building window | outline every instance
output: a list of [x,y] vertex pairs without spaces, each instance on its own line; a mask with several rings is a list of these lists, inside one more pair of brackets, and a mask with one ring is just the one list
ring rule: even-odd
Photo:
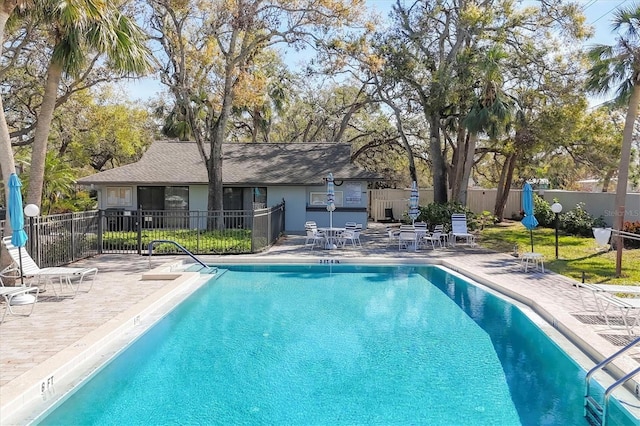
[[244,189],[236,187],[223,187],[223,210],[243,210],[243,203]]
[[132,205],[132,187],[107,187],[106,191],[107,195],[106,203],[107,207],[130,206]]
[[166,187],[164,195],[164,210],[176,210],[189,211],[189,187],[181,187],[175,186],[173,187]]
[[266,208],[267,204],[267,187],[253,187],[253,209],[259,209]]
[[[326,206],[327,202],[327,192],[310,192],[309,205],[312,206]],[[334,203],[336,207],[343,207],[343,191],[335,191]]]

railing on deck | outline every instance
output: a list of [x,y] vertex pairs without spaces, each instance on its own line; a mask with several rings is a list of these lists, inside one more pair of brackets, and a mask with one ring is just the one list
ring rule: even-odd
[[[284,202],[276,206],[250,211],[215,211],[211,212],[189,211],[147,211],[101,210],[27,218],[25,229],[29,237],[26,248],[37,263],[42,267],[62,265],[101,253],[127,253],[144,254],[149,242],[156,240],[174,240],[194,254],[236,254],[260,252],[273,245],[284,230]],[[155,253],[177,254],[181,253],[175,246],[168,244],[156,246]],[[0,221],[0,234],[4,229],[4,221]]]

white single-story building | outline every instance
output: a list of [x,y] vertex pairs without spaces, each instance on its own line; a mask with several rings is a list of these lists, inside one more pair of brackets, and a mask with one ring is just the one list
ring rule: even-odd
[[[329,226],[329,213],[326,209],[326,179],[330,171],[334,176],[336,209],[333,213],[333,226],[341,226],[350,221],[367,225],[368,183],[382,178],[351,163],[351,148],[348,144],[325,143],[239,143],[223,145],[223,202],[225,210],[248,210],[275,205],[285,200],[285,231],[303,231],[305,222],[311,220],[316,221],[319,226]],[[195,142],[171,141],[155,141],[138,162],[101,172],[79,179],[78,183],[97,190],[99,209],[121,209],[126,212],[138,210],[207,211],[208,176],[204,161]]]

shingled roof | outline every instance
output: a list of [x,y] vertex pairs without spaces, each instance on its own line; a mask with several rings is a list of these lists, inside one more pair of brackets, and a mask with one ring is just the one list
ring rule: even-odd
[[[223,184],[230,185],[256,186],[261,185],[306,185],[321,184],[328,173],[332,172],[336,180],[380,180],[380,176],[362,169],[350,162],[351,147],[346,144],[324,143],[289,143],[285,144],[259,143],[251,144],[240,143],[236,144],[223,144]],[[208,180],[206,168],[200,156],[195,142],[157,141],[151,145],[138,162],[105,171],[79,179],[78,183],[85,185],[94,184],[129,184],[146,185],[207,184]]]

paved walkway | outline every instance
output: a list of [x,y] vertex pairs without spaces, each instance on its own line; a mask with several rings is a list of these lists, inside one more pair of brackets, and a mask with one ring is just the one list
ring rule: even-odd
[[[41,295],[31,317],[8,316],[0,328],[0,425],[17,415],[15,409],[26,405],[37,395],[41,400],[61,392],[59,377],[74,366],[83,362],[105,345],[103,339],[117,345],[119,335],[127,335],[130,339],[140,331],[137,326],[152,322],[198,287],[202,282],[195,273],[175,281],[176,275],[170,272],[142,277],[149,269],[148,257],[125,255],[103,255],[76,263],[72,266],[91,266],[99,269],[95,284],[89,293],[81,292],[74,298],[64,297],[57,299],[50,290]],[[512,297],[530,308],[549,322],[548,333],[560,332],[592,358],[599,360],[612,354],[632,339],[623,331],[610,329],[597,317],[591,294],[585,294],[586,307],[582,305],[574,281],[554,273],[522,272],[516,258],[478,248],[464,247],[399,251],[396,244],[390,244],[381,224],[371,224],[361,237],[362,248],[348,247],[336,250],[310,249],[304,247],[304,236],[288,235],[268,251],[252,256],[201,256],[209,264],[236,262],[246,263],[259,261],[288,262],[303,262],[430,263],[441,264]],[[620,358],[613,366],[619,371],[632,371],[640,361],[639,354]],[[158,256],[151,259],[153,268],[184,258],[184,257]],[[640,334],[640,327],[636,327],[634,337]]]

